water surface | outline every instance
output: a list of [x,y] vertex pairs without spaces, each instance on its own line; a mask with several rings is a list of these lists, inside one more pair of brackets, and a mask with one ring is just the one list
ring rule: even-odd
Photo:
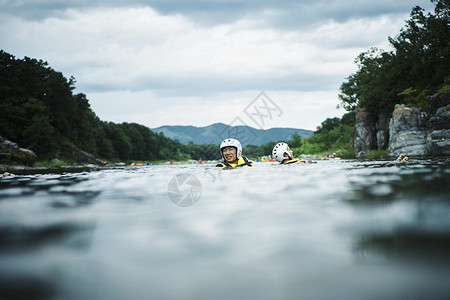
[[225,170],[207,165],[181,165],[108,168],[78,173],[22,175],[2,178],[0,182],[0,298],[59,299],[450,299],[450,162],[449,158],[406,162],[374,161],[320,161],[315,164],[281,166],[270,163],[259,163],[257,167]]

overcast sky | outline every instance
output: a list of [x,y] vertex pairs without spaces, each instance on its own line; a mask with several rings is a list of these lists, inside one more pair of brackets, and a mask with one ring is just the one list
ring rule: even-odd
[[[102,120],[118,122],[136,122],[153,128],[163,125],[186,125],[203,126],[218,122],[236,125],[240,123],[258,127],[245,111],[264,112],[260,101],[277,108],[272,115],[266,108],[264,128],[289,127],[313,130],[328,117],[341,116],[345,111],[337,109],[339,88],[344,79],[357,70],[353,60],[358,54],[374,46],[389,51],[388,37],[398,35],[415,4],[431,12],[433,6],[429,0],[315,0],[287,1],[247,0],[243,1],[123,0],[98,1],[86,0],[0,0],[0,48],[18,58],[26,56],[47,61],[52,68],[63,73],[66,78],[74,76],[77,82],[75,92],[86,94],[94,111]],[[263,90],[269,99],[255,99]]]

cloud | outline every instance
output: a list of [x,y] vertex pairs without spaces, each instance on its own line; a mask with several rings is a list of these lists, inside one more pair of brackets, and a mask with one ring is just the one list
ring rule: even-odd
[[[327,22],[309,32],[281,31],[268,27],[260,28],[257,20],[248,19],[229,24],[212,27],[202,27],[181,16],[163,16],[150,8],[132,8],[124,9],[112,8],[107,10],[67,11],[64,18],[50,18],[43,21],[20,21],[12,18],[9,28],[3,27],[3,44],[14,45],[27,53],[50,60],[52,64],[76,77],[82,87],[90,90],[139,90],[152,89],[171,90],[184,89],[197,90],[222,92],[232,89],[318,89],[328,86],[326,79],[337,80],[342,77],[343,71],[351,72],[348,64],[363,48],[368,36],[378,45],[385,37],[386,30],[393,21],[386,17],[374,19],[356,20],[345,23]],[[6,32],[15,28],[16,35],[7,37]],[[48,44],[45,40],[54,41]]]
[[[91,104],[94,111],[101,111],[104,119],[116,122],[136,122],[152,128],[164,125],[186,125],[205,126],[219,122],[230,124],[238,117],[244,124],[255,127],[259,126],[245,114],[244,109],[259,95],[260,89],[247,91],[219,93],[214,96],[214,101],[200,97],[173,97],[169,96],[162,98],[158,95],[150,91],[133,92],[125,91],[94,93],[91,95],[97,100]],[[265,128],[282,127],[290,127],[315,130],[322,121],[330,117],[340,117],[345,111],[335,109],[337,97],[334,91],[314,91],[310,92],[288,91],[265,91],[269,98],[279,106],[283,113],[280,117],[276,116],[266,120]],[[192,120],[196,120],[195,124]]]
[[323,20],[330,20],[341,22],[356,18],[373,17],[389,14],[403,14],[410,11],[415,4],[427,9],[433,8],[429,0],[417,0],[413,3],[409,0],[399,0],[395,1],[387,0],[372,1],[366,0],[350,0],[346,1],[334,0],[286,0],[281,4],[267,0],[252,0],[240,1],[218,0],[201,0],[197,1],[183,0],[100,0],[96,1],[86,0],[59,1],[51,0],[0,0],[0,10],[7,14],[11,14],[28,19],[43,19],[57,16],[62,12],[72,9],[81,10],[96,8],[100,9],[119,8],[133,8],[151,7],[163,15],[183,15],[193,20],[197,23],[212,26],[219,24],[229,24],[241,19],[253,18],[264,20],[274,27],[295,28],[302,27],[323,22]]

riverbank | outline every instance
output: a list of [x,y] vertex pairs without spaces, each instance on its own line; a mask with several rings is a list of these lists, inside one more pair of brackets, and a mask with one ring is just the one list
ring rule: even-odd
[[91,164],[84,165],[78,165],[56,166],[36,166],[14,165],[0,165],[0,175],[4,175],[6,173],[17,175],[40,174],[57,173],[55,174],[68,173],[76,173],[80,172],[89,171],[100,168],[99,166]]
[[[94,164],[80,164],[69,161],[59,160],[57,161],[38,161],[32,166],[28,166],[20,164],[0,164],[0,176],[21,175],[44,174],[48,174],[52,173],[56,174],[69,173],[76,173],[102,169],[107,168],[134,167],[146,166],[153,165],[165,165],[170,162],[165,160],[151,161],[147,162],[139,161],[134,161],[131,163],[120,162],[108,163],[102,166]],[[172,164],[196,164],[198,161],[190,160],[188,161],[177,161]]]

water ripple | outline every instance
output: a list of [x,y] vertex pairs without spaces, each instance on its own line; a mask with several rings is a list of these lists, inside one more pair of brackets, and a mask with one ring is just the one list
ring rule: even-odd
[[[107,168],[81,173],[20,175],[0,179],[0,285],[9,287],[0,291],[0,298],[69,299],[141,299],[256,298],[260,299],[295,298],[302,294],[305,298],[340,299],[413,298],[416,293],[430,299],[442,299],[450,293],[446,280],[450,274],[448,266],[450,245],[450,164],[448,158],[403,162],[381,161],[320,161],[316,164],[282,166],[270,163],[260,163],[254,168],[224,170],[207,165],[186,165]],[[178,174],[189,174],[196,177],[201,184],[201,196],[193,206],[180,207],[171,202],[168,196],[171,179]],[[179,186],[180,193],[192,193],[191,186]],[[389,287],[380,292],[380,286]]]

